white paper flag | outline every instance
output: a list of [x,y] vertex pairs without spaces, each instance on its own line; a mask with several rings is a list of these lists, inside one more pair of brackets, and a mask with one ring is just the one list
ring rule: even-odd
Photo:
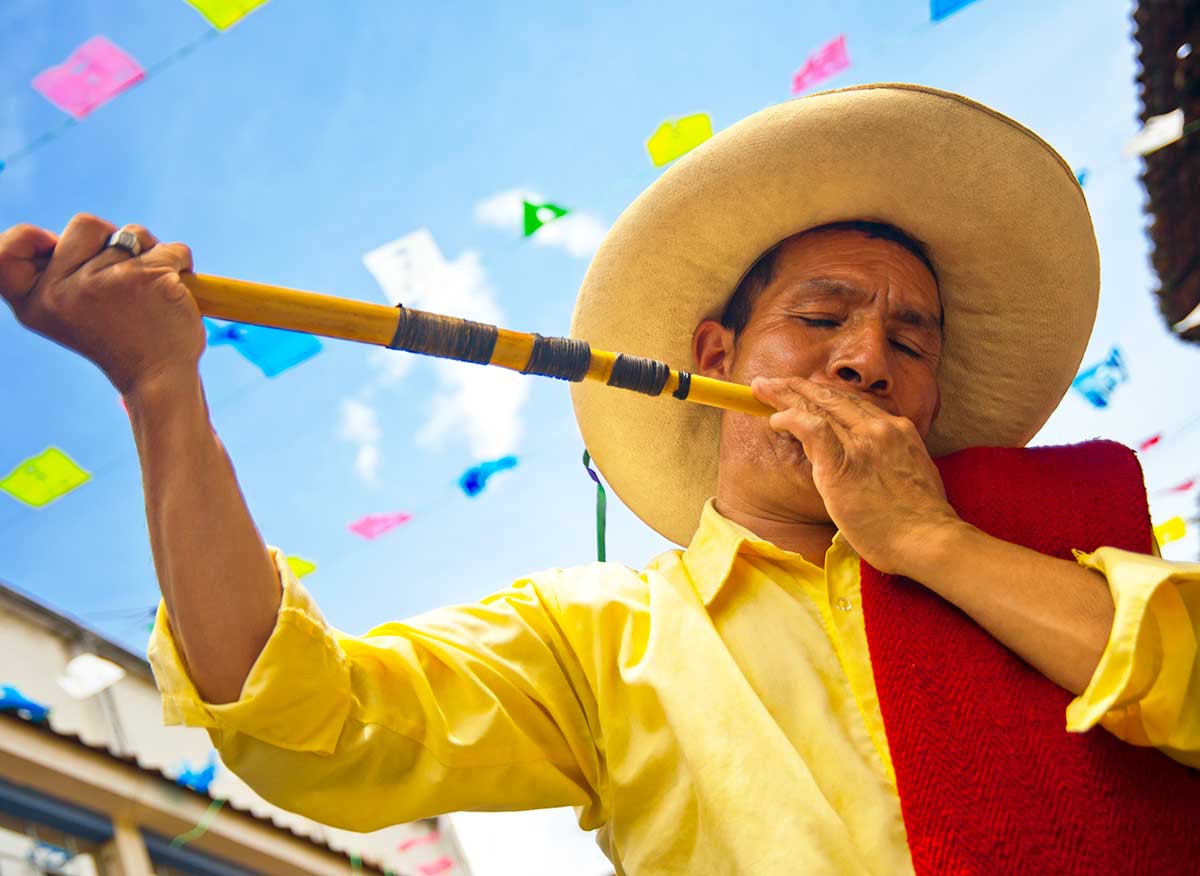
[[71,696],[76,699],[86,699],[110,687],[125,676],[125,670],[116,664],[89,652],[74,657],[66,666],[64,675],[58,677],[58,684]]
[[1125,148],[1124,153],[1128,158],[1137,155],[1147,155],[1181,138],[1183,134],[1184,122],[1184,114],[1182,109],[1177,109],[1169,113],[1151,117],[1146,122],[1142,129],[1129,141]]
[[389,303],[394,306],[404,303],[413,304],[417,301],[428,296],[429,285],[438,283],[446,262],[432,234],[428,229],[422,228],[364,254],[363,263],[376,279]]

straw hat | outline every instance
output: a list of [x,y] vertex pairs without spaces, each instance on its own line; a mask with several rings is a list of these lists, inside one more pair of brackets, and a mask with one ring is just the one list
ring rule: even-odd
[[[1088,208],[1072,170],[1048,144],[1015,121],[959,95],[908,84],[875,84],[815,94],[765,109],[732,126],[683,157],[629,206],[610,230],[587,272],[574,311],[571,334],[600,348],[660,359],[674,368],[693,369],[692,334],[700,320],[719,317],[739,281],[761,253],[794,233],[834,221],[860,219],[892,223],[926,244],[939,279],[946,326],[939,376],[943,405],[926,443],[935,457],[969,446],[1023,446],[1038,431],[1067,391],[1087,345],[1098,304],[1099,258]],[[715,493],[721,411],[666,398],[652,398],[583,381],[570,388],[584,443],[615,492],[647,524],[678,545],[690,542],[705,499]]]

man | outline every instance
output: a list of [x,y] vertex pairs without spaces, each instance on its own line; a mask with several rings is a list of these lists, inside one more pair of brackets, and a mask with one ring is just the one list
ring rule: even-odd
[[[208,727],[225,763],[273,802],[337,826],[364,831],[438,812],[575,805],[621,873],[913,873],[913,819],[891,758],[902,727],[883,720],[877,649],[863,622],[866,573],[908,577],[952,604],[1056,686],[1077,695],[1066,716],[1073,732],[1101,723],[1136,746],[1156,746],[1180,764],[1200,766],[1200,702],[1195,689],[1200,569],[1095,544],[1075,563],[996,537],[965,521],[948,499],[934,456],[977,445],[1024,446],[1059,402],[1077,368],[1094,317],[1099,272],[1090,220],[1073,173],[1046,144],[1013,121],[953,94],[888,84],[826,93],[768,109],[725,131],[669,171],[622,215],[593,263],[579,297],[572,333],[601,347],[654,357],[705,375],[745,383],[778,412],[767,420],[578,383],[572,390],[584,440],[615,490],[647,523],[688,549],[662,555],[641,572],[607,563],[537,573],[476,604],[443,609],[354,638],[329,628],[276,549],[263,544],[239,492],[230,461],[209,424],[196,364],[205,343],[196,308],[178,278],[191,267],[188,251],[135,227],[134,253],[104,246],[115,226],[77,216],[60,236],[23,226],[0,239],[0,288],[23,323],[96,361],[126,398],[142,463],[152,547],[164,598],[150,650],[168,721]],[[1003,730],[1000,746],[1019,735],[1025,715]],[[1168,771],[1186,768],[1148,751]],[[1134,534],[1149,544],[1147,519]]]

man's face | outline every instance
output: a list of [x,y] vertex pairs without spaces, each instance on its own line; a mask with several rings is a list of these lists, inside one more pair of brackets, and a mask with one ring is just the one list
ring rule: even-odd
[[[693,341],[698,373],[748,385],[754,377],[800,377],[857,394],[888,413],[909,418],[923,437],[927,435],[940,404],[936,373],[941,347],[941,309],[936,282],[921,260],[900,245],[856,231],[831,230],[790,238],[777,251],[772,279],[753,297],[747,324],[738,335],[711,319],[699,324]],[[771,429],[766,418],[726,412],[722,424],[719,492],[734,489],[741,499],[781,513],[828,520],[811,478],[811,468],[797,439]]]

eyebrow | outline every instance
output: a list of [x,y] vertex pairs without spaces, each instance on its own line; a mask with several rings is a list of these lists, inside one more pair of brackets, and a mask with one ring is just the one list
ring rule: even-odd
[[[815,290],[823,294],[838,297],[850,297],[864,295],[864,289],[846,281],[824,277],[815,277],[803,281],[795,287],[794,292],[806,289]],[[926,312],[911,307],[903,306],[888,314],[890,318],[919,329],[941,334],[944,322],[942,316],[934,316]]]

